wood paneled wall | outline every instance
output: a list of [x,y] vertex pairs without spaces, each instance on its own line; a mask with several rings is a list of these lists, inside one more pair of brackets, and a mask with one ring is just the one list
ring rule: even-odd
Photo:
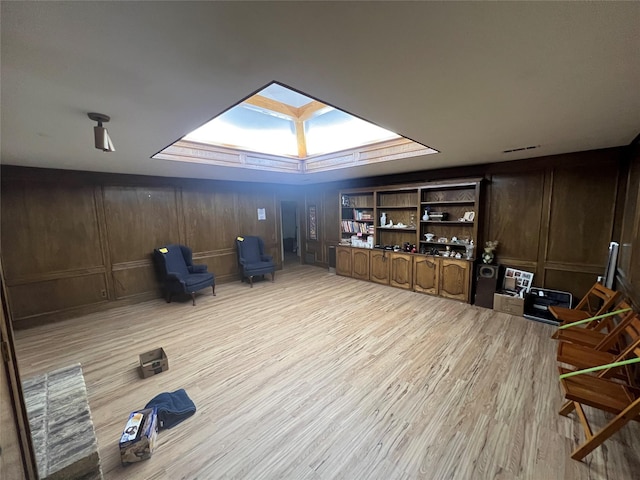
[[484,230],[486,239],[494,239],[500,242],[497,252],[498,261],[504,265],[534,272],[534,284],[542,287],[570,292],[579,299],[604,271],[607,259],[609,242],[613,240],[613,234],[621,152],[608,150],[553,157],[529,170],[518,172],[501,171],[501,166],[495,165],[487,173],[489,195]]
[[[6,282],[14,325],[18,327],[110,307],[116,304],[145,300],[161,295],[150,255],[154,248],[169,243],[184,243],[192,248],[196,263],[206,264],[215,275],[218,283],[239,279],[234,237],[249,234],[262,236],[270,253],[281,266],[281,247],[279,197],[285,189],[270,186],[125,176],[3,167],[2,172],[1,239]],[[266,221],[258,221],[258,208],[266,209]]]
[[[500,263],[533,272],[536,286],[569,291],[579,299],[604,271],[610,241],[621,241],[619,280],[636,299],[640,298],[640,256],[632,250],[637,245],[640,225],[640,156],[637,145],[633,148],[616,148],[516,161],[297,187],[55,171],[12,167],[2,167],[2,255],[14,322],[18,326],[157,297],[160,293],[151,261],[152,248],[174,241],[192,246],[196,262],[207,264],[219,283],[239,279],[234,242],[236,235],[254,233],[263,237],[270,253],[281,264],[280,200],[296,200],[301,218],[302,262],[328,266],[328,248],[339,243],[339,191],[344,188],[365,187],[457,178],[482,177],[486,178],[482,222],[483,238],[501,242],[496,254]],[[308,214],[310,205],[316,206],[318,240],[308,240]],[[257,208],[266,208],[267,221],[257,221]]]

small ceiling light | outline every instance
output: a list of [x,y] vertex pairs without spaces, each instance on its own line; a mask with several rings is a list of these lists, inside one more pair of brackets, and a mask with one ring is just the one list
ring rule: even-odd
[[88,117],[92,120],[98,122],[98,125],[94,129],[95,144],[95,148],[99,149],[105,152],[114,152],[115,148],[108,134],[107,129],[103,127],[103,122],[105,123],[110,121],[110,117],[106,115],[99,113],[95,113],[91,112],[93,113],[88,113]]

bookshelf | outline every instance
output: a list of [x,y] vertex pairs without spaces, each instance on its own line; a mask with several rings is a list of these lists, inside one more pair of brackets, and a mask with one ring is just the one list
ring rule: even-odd
[[351,191],[349,192],[341,192],[340,197],[341,214],[340,217],[340,236],[341,242],[350,240],[352,236],[360,234],[365,241],[368,235],[374,235],[375,231],[375,220],[374,193],[371,191]]
[[[337,272],[342,275],[455,299],[470,302],[473,265],[481,243],[479,226],[481,219],[480,203],[482,182],[480,178],[455,181],[433,182],[380,187],[371,189],[354,189],[340,192],[340,245],[337,260]],[[466,257],[472,240],[474,245],[472,258]],[[370,236],[374,241],[362,246],[360,239],[364,242]],[[377,247],[370,251],[355,247]],[[357,236],[356,243],[350,244],[353,235]],[[407,243],[411,251],[404,250]]]

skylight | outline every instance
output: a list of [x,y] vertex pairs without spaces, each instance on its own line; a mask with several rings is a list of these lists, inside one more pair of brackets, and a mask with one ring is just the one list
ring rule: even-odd
[[380,161],[384,161],[434,153],[437,151],[408,139],[280,84],[274,82],[186,135],[182,139],[156,154],[153,158],[214,164],[247,168],[260,168],[284,171],[291,173],[306,173]]

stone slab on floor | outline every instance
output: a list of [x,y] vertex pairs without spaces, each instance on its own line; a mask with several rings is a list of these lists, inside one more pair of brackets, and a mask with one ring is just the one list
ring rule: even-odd
[[23,381],[23,389],[40,480],[72,479],[102,479],[97,442],[88,402],[87,392],[81,365],[77,364],[40,375]]

